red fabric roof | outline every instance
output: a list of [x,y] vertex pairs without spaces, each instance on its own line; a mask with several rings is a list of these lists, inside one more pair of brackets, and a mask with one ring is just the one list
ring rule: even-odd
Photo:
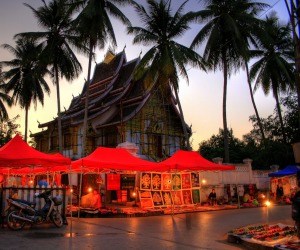
[[172,169],[180,171],[190,170],[191,171],[211,171],[230,170],[234,170],[235,168],[234,166],[228,165],[223,165],[214,163],[202,157],[199,153],[194,151],[190,151],[178,150],[174,155],[167,159],[157,164],[159,165],[161,170],[168,171],[172,170]]
[[210,171],[235,170],[235,166],[217,164],[207,160],[201,156],[198,152],[179,150],[173,156],[166,160],[159,163],[152,162],[138,158],[129,153],[125,148],[111,148],[99,147],[90,155],[75,161],[72,161],[72,171],[77,172],[83,171],[84,172],[90,172],[94,171],[99,172],[115,170],[149,171],[156,171],[161,172],[174,170],[181,171]]
[[30,167],[14,168],[1,168],[0,166],[0,173],[7,175],[23,175],[38,174],[42,174],[47,173],[47,168],[41,167],[36,167],[32,168]]
[[144,171],[157,171],[158,167],[157,163],[152,162],[138,158],[129,153],[126,149],[122,148],[114,148],[98,147],[94,152],[87,156],[78,160],[72,162],[72,171],[82,166],[85,168],[89,168],[90,170],[99,171],[99,172],[107,170],[121,170]]
[[15,168],[19,167],[32,166],[36,167],[37,166],[49,167],[59,165],[71,165],[71,160],[65,157],[60,154],[56,154],[54,155],[43,153],[31,147],[18,135],[17,135],[2,147],[0,149],[0,167],[10,167]]

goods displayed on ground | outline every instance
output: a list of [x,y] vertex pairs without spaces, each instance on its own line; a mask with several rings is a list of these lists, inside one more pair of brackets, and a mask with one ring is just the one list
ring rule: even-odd
[[265,246],[265,249],[274,249],[275,246],[286,244],[296,241],[296,237],[297,231],[295,227],[287,225],[279,224],[271,225],[266,224],[262,225],[253,225],[239,228],[231,230],[228,234],[228,241],[234,243],[241,243],[245,245],[250,245]]

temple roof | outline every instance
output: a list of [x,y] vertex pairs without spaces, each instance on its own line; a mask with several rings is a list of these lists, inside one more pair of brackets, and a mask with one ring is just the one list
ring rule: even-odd
[[[143,80],[137,81],[132,81],[133,71],[139,62],[139,58],[127,62],[125,51],[124,50],[116,55],[111,52],[108,52],[104,61],[96,65],[93,76],[90,82],[89,89],[88,121],[98,121],[93,125],[97,128],[108,126],[126,121],[133,118],[138,113],[148,100],[151,94],[151,90],[146,90],[144,87]],[[79,96],[73,98],[68,109],[61,113],[61,117],[63,127],[72,126],[83,124],[87,83],[85,83],[82,92]],[[39,125],[40,128],[46,127],[57,120],[56,119]],[[178,116],[178,111],[173,102],[172,101],[173,110]],[[119,111],[122,107],[122,112]]]

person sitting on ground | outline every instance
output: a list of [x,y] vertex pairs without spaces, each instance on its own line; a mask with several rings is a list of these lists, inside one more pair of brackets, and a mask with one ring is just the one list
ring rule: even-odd
[[287,196],[283,196],[283,202],[286,204],[292,204],[291,199]]
[[252,198],[252,203],[254,206],[258,206],[259,204],[258,200],[254,198],[253,200]]
[[257,199],[260,205],[263,205],[265,202],[266,196],[260,191],[258,191]]
[[93,194],[91,200],[91,206],[96,209],[100,209],[102,205],[101,198],[96,189],[95,191],[94,189]]
[[251,197],[247,191],[244,195],[243,200],[244,203],[251,203],[252,201]]
[[212,189],[211,193],[209,194],[208,198],[210,202],[211,207],[212,206],[216,205],[216,196],[215,189]]

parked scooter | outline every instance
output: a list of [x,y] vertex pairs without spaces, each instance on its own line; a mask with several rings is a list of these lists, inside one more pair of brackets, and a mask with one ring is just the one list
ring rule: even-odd
[[18,199],[11,198],[7,199],[8,205],[6,209],[7,213],[7,217],[6,219],[8,227],[13,230],[20,230],[24,227],[26,223],[31,225],[34,224],[40,224],[44,222],[52,221],[56,227],[62,227],[63,223],[63,218],[58,210],[58,206],[62,204],[62,198],[58,197],[51,197],[52,190],[47,190],[43,192],[35,194],[35,197],[44,199],[45,203],[44,207],[38,210],[35,210],[36,203]]

